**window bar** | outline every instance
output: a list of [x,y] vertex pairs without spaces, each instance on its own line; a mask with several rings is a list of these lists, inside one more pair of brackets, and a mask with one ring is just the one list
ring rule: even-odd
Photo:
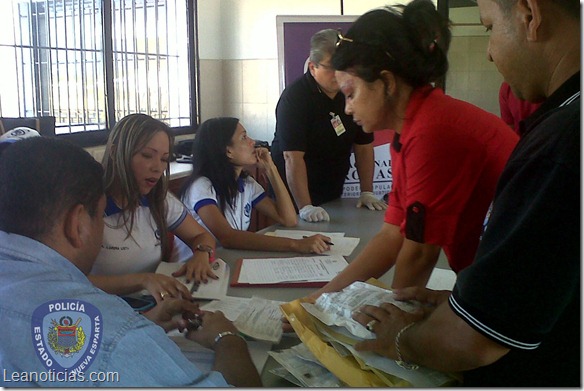
[[[132,0],[132,34],[134,45],[133,49],[134,49],[133,53],[134,61],[134,80],[135,84],[134,89],[136,94],[134,103],[136,106],[134,109],[135,112],[139,112],[141,98],[140,100],[140,84],[138,80],[139,71],[138,60],[138,46],[135,28],[136,24],[136,9],[135,2]],[[126,55],[126,59],[128,55],[126,52],[125,57]]]
[[72,130],[71,122],[72,118],[71,107],[71,101],[70,86],[71,84],[69,70],[69,62],[70,64],[69,57],[68,43],[67,22],[67,8],[66,4],[63,4],[64,35],[65,44],[64,48],[65,54],[65,75],[67,95],[67,105],[66,109],[69,126],[69,132],[73,131]]
[[[116,50],[116,68],[118,71],[118,81],[117,88],[121,101],[118,105],[120,111],[118,114],[120,118],[126,115],[125,114],[130,112],[130,103],[129,90],[130,82],[129,61],[127,61],[128,45],[128,39],[123,39],[125,32],[127,29],[127,15],[125,1],[121,1],[119,10],[118,10],[120,22],[120,28],[116,30],[118,39],[114,42],[119,42],[120,46],[119,50]],[[126,58],[123,62],[121,58],[122,53],[126,53]]]
[[112,8],[113,10],[112,0],[102,0],[102,7],[103,5],[102,16],[103,26],[102,30],[104,61],[105,92],[106,106],[106,114],[107,128],[111,130],[116,122],[116,114],[115,112],[116,102],[114,80],[113,50],[112,49],[113,41],[111,29],[104,26],[112,26]]
[[196,39],[198,35],[198,25],[197,0],[187,0],[187,13],[188,43],[188,70],[190,87],[189,90],[189,94],[191,97],[189,105],[190,107],[190,112],[189,114],[191,126],[194,128],[199,122],[199,113],[200,103],[198,98],[200,95],[200,86],[199,82],[200,78],[199,55],[198,43]]
[[[20,117],[20,112],[23,100],[21,96],[21,84],[24,85],[23,80],[21,81],[18,75],[23,73],[19,72],[18,59],[18,45],[14,45],[14,50],[15,78],[17,86],[18,111]],[[18,21],[19,30],[22,30],[20,19],[20,10],[21,6],[18,4],[18,13],[16,13],[14,1],[12,4],[12,11],[13,25],[16,26]],[[17,38],[17,30],[15,27],[13,30],[13,37],[15,44],[19,44],[18,43]],[[21,55],[23,50],[22,46],[22,42],[20,42],[21,46],[20,47]],[[22,32],[21,34],[21,41],[22,39]],[[17,19],[15,20],[15,14]],[[21,76],[24,77],[24,75]]]
[[[191,12],[194,16],[194,11],[188,0],[185,5],[186,11],[187,16],[185,21],[186,25],[187,43],[192,43],[191,39],[190,34],[191,29],[193,28],[191,22]],[[180,119],[181,117],[180,125],[182,125],[182,114],[184,110],[182,100],[181,98],[177,103],[178,115]],[[190,51],[187,44],[186,51],[183,47],[182,55],[186,54],[188,61],[191,61]],[[177,57],[175,57],[174,62],[176,67],[179,68],[179,64],[178,55],[181,52],[177,52]],[[189,87],[187,87],[187,90],[190,94],[190,85],[192,82],[191,77],[189,77]],[[187,72],[191,71],[191,65],[187,63]],[[179,17],[177,13],[177,7],[175,7],[175,18]],[[189,116],[191,115],[189,110],[190,102],[187,106],[186,110],[189,111]],[[184,67],[181,71],[181,73],[184,73]],[[176,47],[175,50],[179,50]]]
[[78,0],[79,16],[79,43],[81,51],[80,52],[80,63],[79,67],[81,72],[81,83],[77,83],[78,87],[80,90],[82,112],[81,114],[83,121],[83,130],[87,132],[88,119],[87,114],[88,102],[87,98],[88,94],[86,70],[87,58],[87,49],[85,46],[85,35],[86,29],[84,19],[85,14],[84,0]]
[[[31,80],[34,98],[32,104],[32,110],[33,116],[39,116],[41,112],[40,102],[42,101],[41,92],[41,58],[40,54],[42,45],[39,32],[39,4],[30,2],[31,6],[30,21],[29,25],[30,29],[31,49],[29,49],[31,66]],[[28,117],[28,112],[24,115]]]
[[49,115],[54,115],[54,98],[53,93],[49,86],[53,86],[53,71],[52,73],[53,65],[53,53],[51,37],[52,37],[50,25],[50,22],[52,15],[48,1],[49,0],[45,0],[44,5],[46,16],[45,20],[46,28],[47,54],[47,85],[48,111]]
[[68,84],[68,94],[73,101],[70,109],[73,117],[74,125],[73,131],[77,131],[79,124],[79,103],[78,70],[78,57],[79,53],[76,51],[77,35],[76,17],[75,0],[71,0],[70,3],[71,3],[69,11],[70,17],[70,24],[66,23],[66,26],[70,26],[71,30],[68,29],[69,38],[67,41],[67,51],[72,59],[72,62],[67,62],[67,67],[70,77],[70,81]]
[[63,102],[61,98],[61,79],[60,58],[62,57],[60,48],[59,47],[59,39],[58,24],[59,14],[54,0],[52,0],[53,19],[54,23],[55,39],[54,45],[55,49],[55,59],[56,81],[58,81],[50,86],[52,90],[54,95],[56,89],[57,98],[56,100],[58,107],[56,111],[57,123],[68,123],[69,134],[71,130],[69,122],[64,121],[63,114],[64,110],[62,106]]
[[[42,40],[41,48],[39,50],[39,72],[40,76],[37,88],[41,97],[39,101],[39,107],[38,116],[45,116],[50,114],[49,105],[49,97],[50,95],[48,91],[44,86],[49,84],[49,78],[50,66],[48,61],[49,59],[48,23],[48,18],[49,14],[45,2],[36,2],[37,12],[37,33],[39,37],[39,41]],[[39,13],[38,11],[39,7],[42,8],[42,17],[40,21],[38,17]]]
[[150,52],[147,28],[148,28],[147,19],[148,7],[148,0],[143,0],[143,12],[144,34],[145,38],[144,49],[144,56],[146,84],[146,104],[145,111],[147,115],[152,115],[151,110],[151,102],[150,95],[151,89],[148,82],[150,79],[150,68],[149,64],[150,60]]
[[96,18],[98,8],[95,0],[94,0],[92,4],[92,11],[91,11],[93,30],[91,36],[91,41],[93,50],[94,48],[93,59],[93,65],[92,69],[96,87],[94,91],[94,107],[95,113],[94,117],[96,122],[97,129],[99,129],[100,124],[102,123],[101,116],[101,103],[99,93],[100,89],[103,88],[100,81],[97,65],[98,67],[98,59],[100,55],[96,39],[96,35],[98,30],[97,17]]
[[[26,60],[23,57],[22,61],[24,67],[24,62],[28,61],[30,66],[29,65],[30,74],[31,86],[33,90],[30,94],[32,101],[31,103],[32,107],[25,106],[24,116],[24,117],[28,117],[30,113],[36,113],[37,106],[35,101],[38,95],[34,92],[37,90],[36,80],[37,72],[35,60],[35,51],[39,49],[34,47],[36,43],[34,42],[35,36],[35,29],[34,27],[36,23],[34,16],[34,10],[33,12],[34,3],[30,0],[29,16],[28,14],[29,20],[28,28],[29,26],[28,40],[29,38]],[[25,105],[28,103],[25,100]]]
[[115,94],[117,103],[115,115],[117,117],[120,106],[124,101],[123,95],[119,87],[122,69],[121,71],[117,58],[117,53],[122,51],[121,45],[118,41],[118,37],[119,35],[118,30],[123,28],[122,16],[117,7],[115,1],[112,5],[112,23],[110,28],[112,39],[112,61],[114,73],[114,89],[113,93]]
[[72,28],[73,42],[71,43],[68,42],[68,49],[73,49],[72,53],[73,59],[73,78],[73,85],[71,89],[74,91],[74,99],[73,114],[76,122],[75,126],[75,130],[77,130],[79,125],[80,119],[79,109],[80,105],[79,98],[80,93],[79,88],[79,61],[80,63],[79,57],[80,53],[76,50],[75,50],[78,43],[77,34],[79,27],[77,26],[76,13],[77,13],[75,0],[71,0],[71,24]]
[[[172,107],[171,96],[172,92],[170,78],[171,58],[169,54],[166,62],[166,82],[167,94],[166,94],[169,122],[171,124],[170,117],[171,119],[170,111]],[[167,55],[170,51],[170,40],[168,39],[169,35],[169,8],[167,2],[167,6],[165,12],[165,29],[166,45]],[[177,15],[176,8],[176,0],[173,7],[175,12],[175,16]],[[176,74],[175,76],[175,80],[180,80]],[[179,102],[181,101],[180,96],[179,99],[175,99]],[[179,19],[175,17],[175,21]],[[175,30],[177,27],[175,23]]]
[[155,24],[156,42],[155,46],[156,56],[156,78],[157,82],[156,89],[157,94],[156,101],[158,116],[159,119],[163,119],[162,112],[160,80],[160,56],[161,58],[160,49],[160,45],[159,24],[158,0],[155,0],[154,4]]
[[[130,91],[132,83],[136,82],[135,75],[134,73],[134,78],[131,78],[131,65],[129,59],[129,52],[128,45],[129,39],[123,39],[124,45],[124,58],[122,59],[120,53],[120,57],[119,61],[123,66],[125,70],[124,79],[124,93],[126,97],[125,102],[125,108],[124,114],[132,112],[131,104],[132,105],[129,91]],[[131,20],[128,22],[128,14],[133,15],[133,11],[129,13],[125,5],[122,10],[124,19],[124,33],[127,29],[128,24],[131,23]],[[133,91],[137,92],[137,88],[135,86]],[[134,101],[136,98],[136,93],[133,97]],[[134,42],[133,37],[131,42]],[[133,30],[133,25],[131,24]],[[132,65],[136,65],[132,63]]]
[[[20,35],[21,45],[21,51],[20,66],[22,70],[21,74],[22,74],[22,112],[21,107],[19,104],[19,117],[26,117],[27,109],[27,93],[25,73],[26,70],[24,64],[26,56],[25,51],[24,36],[22,27],[21,23]],[[27,15],[26,15],[28,30],[28,34],[29,40],[31,35],[31,15],[32,1],[29,1],[26,11]],[[30,73],[31,80],[34,75],[32,68],[33,67],[29,67],[31,74]],[[30,53],[30,42],[28,42],[29,48],[27,49]]]

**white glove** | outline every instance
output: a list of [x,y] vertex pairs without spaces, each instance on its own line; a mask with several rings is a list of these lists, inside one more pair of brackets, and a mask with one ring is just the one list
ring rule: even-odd
[[358,208],[364,206],[371,210],[383,210],[387,209],[387,205],[384,201],[379,199],[375,196],[373,192],[363,191],[360,196],[357,203],[356,207]]
[[300,218],[304,220],[309,222],[330,221],[330,218],[328,214],[324,209],[320,207],[316,207],[312,205],[307,205],[299,210],[299,214]]

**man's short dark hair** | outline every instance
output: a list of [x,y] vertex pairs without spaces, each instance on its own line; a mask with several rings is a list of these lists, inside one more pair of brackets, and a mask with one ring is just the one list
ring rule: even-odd
[[66,141],[42,137],[20,141],[14,144],[4,152],[0,161],[0,230],[25,236],[38,240],[52,231],[55,224],[73,207],[80,204],[86,208],[92,218],[97,213],[98,203],[104,192],[102,167],[90,154],[81,148]]

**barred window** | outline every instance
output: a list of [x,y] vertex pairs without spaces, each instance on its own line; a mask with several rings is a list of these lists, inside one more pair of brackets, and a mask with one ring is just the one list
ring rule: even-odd
[[176,128],[189,127],[197,123],[197,96],[194,0],[1,0],[0,5],[0,22],[4,30],[0,37],[0,117],[25,117],[56,116],[56,135],[106,130],[125,115],[138,112],[148,114]]

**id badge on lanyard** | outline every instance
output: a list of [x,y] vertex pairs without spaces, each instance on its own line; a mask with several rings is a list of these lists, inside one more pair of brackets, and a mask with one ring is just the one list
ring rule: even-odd
[[338,137],[339,136],[346,132],[346,130],[339,115],[337,115],[333,112],[329,112],[329,115],[331,115],[331,119],[330,121],[333,128]]

